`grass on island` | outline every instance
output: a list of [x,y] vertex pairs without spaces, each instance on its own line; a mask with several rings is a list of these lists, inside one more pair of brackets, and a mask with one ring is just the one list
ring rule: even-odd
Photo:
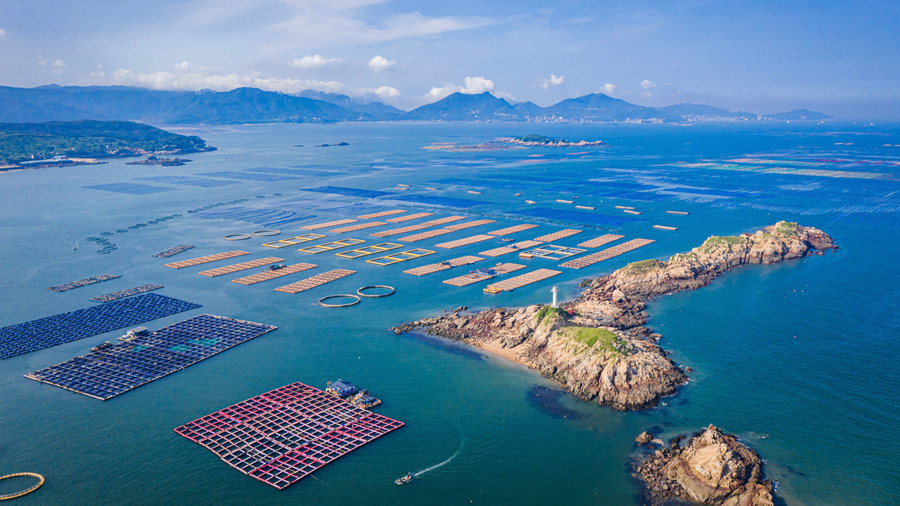
[[623,269],[624,271],[631,274],[644,274],[659,269],[664,268],[666,264],[660,260],[652,259],[640,261],[627,264]]
[[738,245],[749,239],[743,236],[711,236],[697,249],[704,253],[708,253],[713,249],[720,246]]
[[794,222],[787,222],[785,221],[778,224],[775,230],[775,234],[783,237],[787,237],[795,235],[798,229],[798,223]]
[[540,324],[552,317],[561,317],[565,318],[565,312],[559,308],[555,308],[551,306],[544,306],[539,309],[535,316],[535,318],[538,322]]
[[560,333],[566,337],[581,344],[585,345],[585,350],[595,348],[603,352],[612,354],[614,356],[623,356],[623,352],[619,349],[625,347],[629,344],[613,332],[603,328],[581,327],[574,326],[560,329]]

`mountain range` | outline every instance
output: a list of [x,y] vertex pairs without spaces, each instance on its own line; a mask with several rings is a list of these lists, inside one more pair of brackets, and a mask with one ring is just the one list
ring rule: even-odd
[[658,108],[637,105],[599,93],[566,99],[548,107],[542,107],[530,102],[512,104],[487,92],[476,94],[454,93],[438,101],[407,111],[377,101],[361,102],[345,95],[308,90],[293,95],[250,88],[240,88],[225,92],[209,91],[165,91],[119,86],[94,86],[84,87],[48,85],[34,88],[0,87],[0,121],[12,123],[83,120],[127,120],[160,125],[194,124],[309,123],[328,123],[354,121],[444,121],[614,123],[630,122],[685,123],[700,121],[782,121],[831,119],[828,115],[803,109],[770,115],[731,111],[706,105],[681,104]]

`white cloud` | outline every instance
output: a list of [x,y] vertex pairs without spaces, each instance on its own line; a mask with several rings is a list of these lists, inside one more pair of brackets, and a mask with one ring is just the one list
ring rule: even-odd
[[601,92],[605,94],[610,95],[614,93],[615,91],[616,86],[610,83],[605,83],[600,89]]
[[376,95],[382,98],[396,98],[400,96],[400,92],[395,88],[388,86],[382,86],[375,89],[374,92]]
[[557,86],[563,83],[565,79],[563,75],[557,76],[555,74],[551,74],[550,77],[542,80],[541,86],[544,90],[548,90],[552,86]]
[[7,35],[6,31],[2,28],[0,28],[0,38],[2,38],[6,36]]
[[295,68],[305,69],[318,68],[340,64],[341,60],[336,58],[325,58],[318,54],[313,55],[306,55],[298,59],[296,58],[288,62],[288,66]]
[[644,79],[640,84],[641,88],[645,90],[656,88],[656,84],[652,83],[650,80]]
[[369,68],[375,71],[380,71],[389,69],[395,66],[397,62],[392,60],[389,60],[379,55],[375,55],[368,63]]
[[465,86],[460,86],[455,84],[449,83],[441,87],[432,87],[425,97],[431,100],[439,100],[453,93],[460,92],[466,94],[477,94],[494,90],[494,82],[481,76],[475,77],[467,76],[464,80]]
[[57,59],[51,63],[51,66],[58,69],[65,67],[65,61],[61,59]]

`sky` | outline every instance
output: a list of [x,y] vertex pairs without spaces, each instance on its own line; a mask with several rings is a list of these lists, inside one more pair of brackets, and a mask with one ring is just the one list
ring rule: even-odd
[[555,2],[448,0],[439,2],[396,0],[0,0],[0,86],[26,87],[45,85],[123,85],[176,90],[228,90],[243,86],[292,93],[307,89],[347,94],[363,100],[379,100],[407,110],[457,92],[489,92],[513,102],[531,101],[543,106],[590,93],[604,93],[639,105],[659,106],[690,102],[760,113],[806,108],[848,119],[900,119],[900,2],[893,0],[746,1],[682,0],[654,1],[560,0]]

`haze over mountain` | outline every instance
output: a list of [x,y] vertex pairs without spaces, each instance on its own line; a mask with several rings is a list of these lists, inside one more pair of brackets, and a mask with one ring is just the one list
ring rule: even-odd
[[363,103],[344,95],[309,90],[293,95],[250,88],[239,88],[225,92],[207,91],[163,91],[121,86],[62,87],[51,85],[34,88],[0,87],[0,122],[28,122],[90,120],[129,120],[161,125],[188,124],[315,123],[357,121],[450,121],[619,123],[624,122],[683,123],[698,121],[774,121],[821,120],[830,118],[824,114],[802,109],[778,114],[762,115],[745,112],[734,112],[706,105],[682,104],[659,108],[637,105],[599,93],[566,99],[548,107],[542,107],[530,102],[512,104],[487,92],[472,94],[456,92],[442,99],[407,112],[377,101]]

